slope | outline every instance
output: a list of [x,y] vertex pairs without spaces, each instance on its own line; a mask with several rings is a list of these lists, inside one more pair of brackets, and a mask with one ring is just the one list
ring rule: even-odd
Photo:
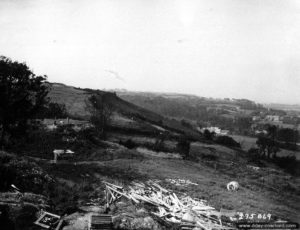
[[165,117],[154,112],[124,100],[119,97],[114,93],[97,90],[75,88],[71,86],[67,86],[63,84],[57,83],[50,83],[51,89],[49,95],[51,101],[61,104],[65,104],[67,111],[70,116],[75,118],[88,120],[90,116],[90,105],[88,99],[93,94],[98,96],[102,98],[106,103],[110,105],[114,112],[127,118],[134,119],[140,123],[149,123],[152,125],[158,125],[163,127],[170,131],[187,135],[195,139],[199,139],[202,137],[196,131],[188,127],[186,127],[176,120]]

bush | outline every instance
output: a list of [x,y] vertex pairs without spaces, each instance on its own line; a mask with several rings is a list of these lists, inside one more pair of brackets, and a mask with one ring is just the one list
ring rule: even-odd
[[239,148],[241,147],[239,143],[234,140],[234,139],[228,136],[218,136],[215,140],[216,143],[227,146],[228,147],[234,147]]
[[253,163],[260,167],[265,167],[265,164],[261,161],[262,157],[261,158],[260,152],[258,148],[250,148],[248,151],[248,157],[250,158],[248,162],[249,163]]
[[37,116],[38,117],[43,119],[44,118],[65,118],[68,116],[65,104],[61,104],[53,102],[50,102],[48,105],[43,108]]
[[21,210],[19,214],[16,218],[16,223],[17,229],[32,229],[31,227],[33,222],[36,220],[36,216],[35,215],[38,210],[35,207],[31,206],[24,206]]
[[11,156],[9,162],[7,155],[3,154],[5,155],[0,155],[0,176],[1,180],[0,185],[0,191],[6,191],[10,189],[11,184],[15,184],[18,187],[23,191],[37,193],[42,193],[44,185],[50,183],[53,179],[47,174],[38,166],[34,162],[30,162]]
[[185,158],[188,158],[189,157],[190,147],[190,141],[183,137],[180,139],[179,140],[176,147],[177,147],[177,151],[182,154]]
[[213,140],[213,139],[215,135],[215,133],[213,132],[208,131],[210,130],[205,129],[203,135],[205,139],[210,141]]
[[77,207],[78,193],[84,193],[78,189],[76,185],[71,187],[61,183],[55,183],[53,182],[45,186],[45,192],[47,196],[48,197],[49,197],[54,207],[54,211],[59,214],[68,213],[69,210],[77,210]]
[[184,127],[191,128],[192,130],[193,126],[193,125],[187,121],[183,119],[182,118],[181,123]]
[[119,144],[124,146],[129,149],[132,149],[136,147],[136,143],[135,143],[130,139],[129,139],[124,142],[121,140],[120,139]]
[[282,168],[287,172],[296,175],[300,175],[300,161],[297,160],[295,156],[287,156],[285,157],[277,157],[273,159],[273,162],[277,164],[277,165]]

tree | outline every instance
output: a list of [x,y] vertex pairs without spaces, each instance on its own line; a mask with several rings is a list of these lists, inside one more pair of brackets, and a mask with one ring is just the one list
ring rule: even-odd
[[259,151],[261,155],[261,156],[265,156],[266,154],[267,141],[266,140],[267,138],[263,136],[259,136],[256,142],[256,143],[259,149]]
[[271,156],[272,153],[274,158],[275,156],[276,158],[276,153],[280,151],[279,147],[278,146],[278,142],[275,141],[268,137],[263,136],[259,136],[256,142],[256,143],[259,148],[260,154],[263,156],[267,156],[265,157],[270,158]]
[[176,146],[177,147],[177,151],[183,155],[185,159],[188,159],[190,156],[190,142],[186,137],[182,136],[179,140]]
[[277,136],[277,127],[274,125],[268,125],[267,128],[267,130],[269,138],[272,138],[270,139],[275,140]]
[[61,104],[53,102],[51,102],[45,107],[44,107],[38,115],[38,117],[45,118],[66,118],[68,116],[65,104]]
[[252,118],[250,117],[240,117],[238,118],[237,118],[235,122],[235,126],[237,127],[239,132],[241,133],[250,130],[252,123]]
[[213,140],[215,136],[215,132],[211,132],[207,129],[205,129],[203,135],[206,140]]
[[89,102],[90,102],[92,106],[93,107],[89,109],[91,113],[90,121],[94,126],[98,135],[104,139],[106,138],[106,136],[109,126],[109,124],[111,120],[112,113],[112,109],[107,100],[105,94],[97,94],[90,97],[89,98]]
[[296,143],[298,138],[299,134],[297,130],[295,130],[288,128],[283,128],[278,130],[278,140],[282,141],[286,143]]
[[159,135],[158,134],[155,142],[153,146],[153,149],[156,151],[164,151],[165,146],[164,141],[168,139],[168,136],[169,134],[165,132],[161,132]]
[[45,84],[46,76],[36,76],[25,63],[19,63],[1,55],[0,60],[0,131],[1,129],[0,143],[3,144],[5,135],[21,134],[26,131],[27,123],[28,119],[33,118],[48,101],[47,95],[48,93],[48,86]]

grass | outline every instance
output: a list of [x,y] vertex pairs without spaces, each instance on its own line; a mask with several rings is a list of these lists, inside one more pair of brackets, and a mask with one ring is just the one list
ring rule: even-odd
[[67,112],[75,117],[87,118],[90,114],[87,109],[86,102],[87,101],[90,94],[82,90],[76,89],[74,87],[68,86],[61,84],[57,84],[53,83],[51,86],[51,89],[49,93],[49,97],[51,98],[51,101],[62,104],[66,105]]
[[[129,119],[137,121],[131,123],[138,128],[134,130],[143,130],[145,128],[153,132],[159,130],[152,125],[158,125],[162,128],[177,133],[184,133],[192,138],[197,139],[202,137],[195,131],[182,125],[179,121],[167,118],[160,115],[151,111],[138,106],[124,100],[118,97],[112,93],[102,91],[98,91],[99,94],[105,95],[106,103],[110,104],[112,108],[119,116],[114,119],[113,123],[118,126],[119,125],[128,126]],[[88,99],[92,94],[97,92],[95,90],[85,90],[72,87],[61,84],[53,83],[49,96],[52,102],[66,105],[67,113],[71,116],[75,118],[88,119],[90,114],[87,104]],[[141,125],[142,129],[139,128]]]
[[[160,179],[165,187],[170,188],[180,194],[185,193],[191,196],[208,200],[210,204],[218,209],[222,207],[229,209],[234,209],[243,212],[259,212],[270,213],[274,216],[290,219],[296,221],[300,208],[297,204],[299,200],[299,192],[295,192],[299,189],[299,181],[295,178],[288,181],[282,176],[275,175],[277,171],[273,172],[264,171],[257,173],[250,170],[245,170],[246,164],[237,164],[233,166],[228,165],[224,162],[218,162],[218,168],[216,170],[208,164],[204,162],[194,163],[196,162],[168,159],[169,160],[159,159],[148,159],[141,162],[129,161],[123,160],[110,162],[113,166],[122,167],[123,164],[130,163],[132,168],[134,168],[154,179]],[[179,188],[164,181],[169,178],[182,179],[188,179],[195,183],[200,184],[197,186],[193,185],[185,188],[179,187]],[[238,181],[242,188],[237,192],[228,192],[225,185],[232,180]],[[264,181],[260,181],[260,177],[264,177]],[[295,188],[290,188],[293,184],[295,184]],[[288,174],[281,173],[283,176]]]
[[[237,135],[231,135],[231,137],[235,140],[240,143],[243,150],[247,151],[251,148],[257,148],[256,142],[257,138],[256,137],[252,137]],[[277,154],[277,156],[282,157],[291,156],[295,156],[297,160],[300,160],[300,155],[299,151],[294,151],[285,149],[281,149]]]
[[[83,205],[91,199],[99,198],[103,200],[103,180],[118,184],[128,185],[132,181],[146,181],[150,179],[160,180],[161,185],[179,194],[207,200],[209,204],[217,209],[223,208],[230,209],[246,213],[270,213],[274,216],[295,221],[299,220],[296,213],[300,213],[299,201],[300,197],[300,179],[288,174],[271,164],[261,168],[257,171],[247,167],[247,159],[245,155],[223,146],[213,144],[191,143],[191,150],[198,158],[197,162],[178,159],[166,159],[148,156],[144,158],[133,150],[128,150],[117,145],[109,147],[108,143],[104,150],[109,158],[105,159],[99,157],[97,162],[97,152],[89,158],[82,157],[79,162],[61,162],[55,166],[43,161],[37,161],[40,167],[48,174],[57,179],[52,196],[58,212],[62,213],[75,209],[72,204]],[[198,184],[185,187],[172,185],[165,179],[185,179]],[[226,184],[234,179],[240,183],[240,190],[233,192],[227,191]],[[100,149],[99,155],[104,156]]]
[[244,136],[238,135],[230,135],[233,139],[241,144],[241,148],[247,151],[248,150],[251,148],[255,148],[256,146],[256,142],[257,138],[253,137]]

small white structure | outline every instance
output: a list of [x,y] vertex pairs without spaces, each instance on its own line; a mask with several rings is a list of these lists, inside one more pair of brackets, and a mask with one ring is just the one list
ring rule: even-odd
[[268,132],[265,130],[255,130],[255,135],[259,135],[262,134],[266,135]]
[[266,118],[264,119],[268,121],[279,122],[280,118],[280,116],[276,115],[268,115],[265,117]]
[[213,132],[217,135],[223,135],[221,136],[226,135],[230,134],[229,133],[229,130],[222,130],[218,127],[204,127],[206,128],[198,129],[200,132],[204,133],[205,130],[207,130],[211,133],[213,133]]
[[220,134],[219,135],[225,136],[229,134],[229,130],[221,130]]
[[57,129],[57,125],[53,124],[49,125],[46,126],[46,127],[49,131],[53,131],[53,130]]
[[70,150],[69,149],[65,151],[66,150],[57,150],[56,148],[53,152],[54,156],[54,160],[51,162],[56,163],[57,163],[57,157],[64,154],[68,154],[70,155],[74,154],[74,152]]
[[239,188],[239,183],[236,181],[232,181],[228,183],[227,186],[227,190],[230,191],[237,191]]

